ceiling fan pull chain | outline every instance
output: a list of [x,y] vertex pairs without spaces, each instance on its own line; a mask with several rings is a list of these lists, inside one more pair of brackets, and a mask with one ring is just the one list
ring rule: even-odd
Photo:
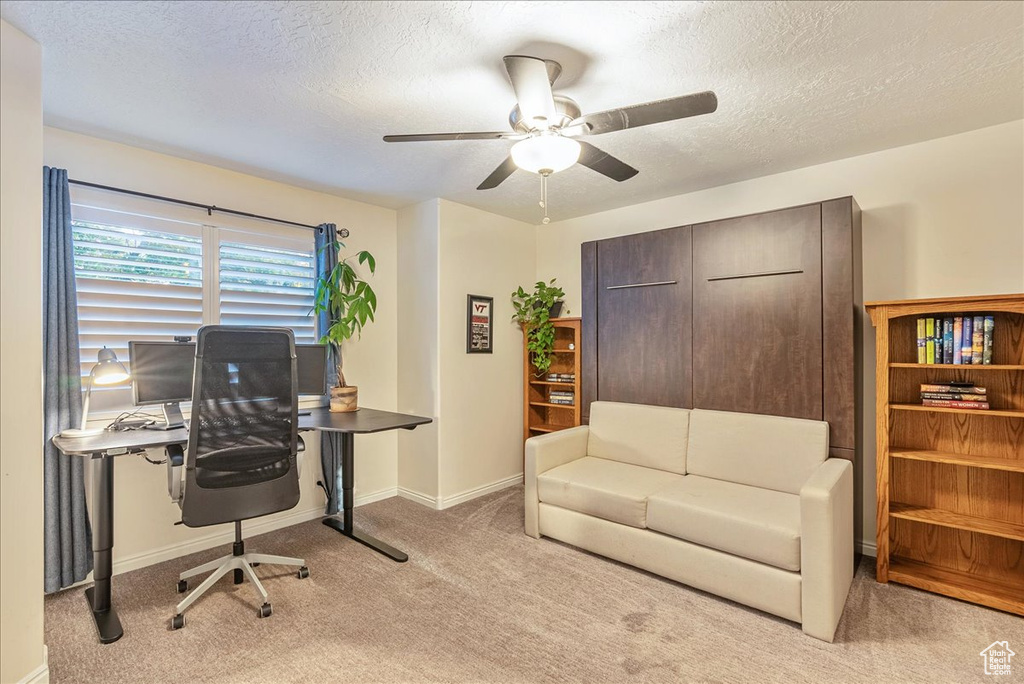
[[541,176],[542,183],[541,184],[541,199],[539,204],[544,210],[544,215],[542,221],[544,225],[550,224],[550,220],[548,216],[547,201],[547,182],[549,174],[543,173]]

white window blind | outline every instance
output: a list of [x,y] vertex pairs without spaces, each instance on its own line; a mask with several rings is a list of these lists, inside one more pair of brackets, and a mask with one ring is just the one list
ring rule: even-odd
[[[132,340],[170,341],[176,336],[194,336],[203,324],[284,326],[293,329],[297,343],[316,342],[315,320],[312,315],[315,272],[313,237],[310,231],[257,225],[210,226],[180,215],[154,216],[163,207],[99,206],[90,202],[73,201],[73,230],[82,377],[87,378],[103,345],[109,347],[125,365],[129,365],[128,342]],[[131,406],[131,385],[93,389],[92,411],[124,410]]]
[[[104,345],[111,348],[122,362],[128,364],[128,340],[170,340],[176,335],[194,335],[203,322],[202,237],[73,220],[73,230],[82,376],[86,377],[97,360],[97,354]],[[111,388],[95,399],[97,408],[129,403],[131,394],[125,388]]]
[[[287,248],[281,239],[270,245],[253,243],[254,236],[245,242],[234,241],[238,234],[231,234],[219,244],[219,304],[220,320],[223,324],[281,326],[293,329],[296,343],[311,343],[316,341],[315,320],[312,315],[315,275],[315,266],[311,235],[305,235],[306,249]],[[228,236],[228,232],[223,230],[222,235]]]

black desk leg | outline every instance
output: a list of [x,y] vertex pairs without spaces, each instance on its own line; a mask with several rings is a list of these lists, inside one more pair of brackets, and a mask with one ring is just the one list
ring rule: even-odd
[[93,483],[93,511],[92,522],[94,565],[94,586],[89,588],[85,592],[94,616],[101,643],[106,644],[112,643],[123,637],[123,631],[120,621],[111,601],[112,552],[113,542],[113,493],[114,457],[105,454],[93,460],[95,464]]
[[339,433],[342,440],[342,519],[332,516],[323,519],[323,524],[336,530],[345,536],[355,540],[389,557],[397,562],[405,562],[409,559],[407,554],[369,535],[354,529],[353,522],[354,494],[353,490],[354,474],[354,435],[350,433]]

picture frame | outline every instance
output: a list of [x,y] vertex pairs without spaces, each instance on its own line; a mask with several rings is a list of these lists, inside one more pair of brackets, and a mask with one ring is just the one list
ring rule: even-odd
[[466,354],[488,354],[493,353],[493,297],[469,294],[467,298],[467,323]]

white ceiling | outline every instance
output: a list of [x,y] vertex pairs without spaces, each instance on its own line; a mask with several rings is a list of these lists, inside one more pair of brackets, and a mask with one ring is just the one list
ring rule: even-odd
[[713,88],[721,103],[716,114],[588,138],[641,171],[621,185],[580,166],[551,177],[551,216],[558,220],[1014,120],[1024,115],[1024,3],[1016,2],[257,2],[2,2],[2,17],[43,44],[44,106],[47,124],[391,207],[439,196],[534,223],[539,222],[539,178],[521,170],[494,191],[474,189],[503,159],[511,143],[498,141],[383,144],[383,134],[507,129],[507,116],[515,101],[500,59],[510,52],[557,59],[565,68],[554,89],[575,98],[585,113]]

